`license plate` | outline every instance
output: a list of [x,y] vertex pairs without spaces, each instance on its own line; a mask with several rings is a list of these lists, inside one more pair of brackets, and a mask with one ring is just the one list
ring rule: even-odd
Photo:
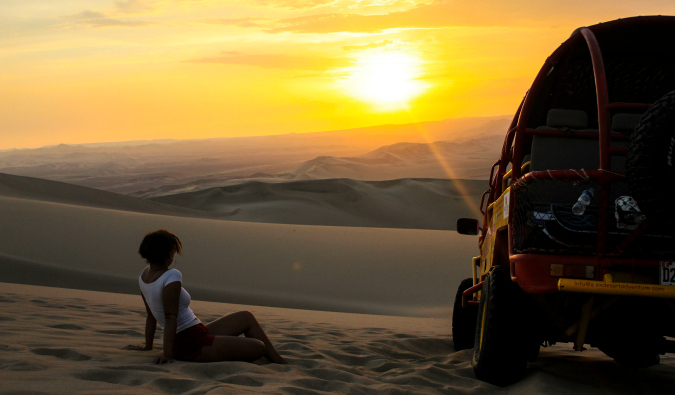
[[660,261],[660,285],[675,285],[675,261]]

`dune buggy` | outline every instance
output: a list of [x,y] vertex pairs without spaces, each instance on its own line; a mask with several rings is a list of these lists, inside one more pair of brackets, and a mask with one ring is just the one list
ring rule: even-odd
[[[452,332],[456,350],[473,348],[473,370],[479,379],[502,386],[522,378],[528,361],[536,360],[540,347],[563,342],[572,343],[574,350],[583,351],[586,344],[599,349],[623,366],[645,367],[658,363],[661,355],[675,350],[669,337],[675,336],[675,173],[673,162],[675,139],[675,17],[647,16],[621,19],[578,29],[548,57],[519,107],[508,130],[499,160],[492,167],[489,185],[481,203],[482,226],[474,219],[458,219],[458,233],[479,235],[480,256],[472,259],[472,277],[463,281],[457,292],[453,315]],[[573,207],[584,194],[591,199],[585,207]]]

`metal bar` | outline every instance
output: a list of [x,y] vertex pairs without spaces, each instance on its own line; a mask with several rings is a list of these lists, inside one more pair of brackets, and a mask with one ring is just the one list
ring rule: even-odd
[[481,256],[477,256],[479,257],[473,257],[472,260],[472,276],[473,284],[475,285],[477,282],[477,271],[476,267],[479,265]]
[[520,180],[512,184],[512,190],[518,188],[538,179],[555,179],[559,180],[563,179],[567,180],[590,179],[600,179],[604,177],[607,177],[611,179],[621,179],[625,178],[625,172],[606,172],[599,170],[588,170],[580,169],[578,170],[561,170],[533,171],[522,176]]
[[620,255],[644,233],[648,225],[648,220],[642,223],[616,247],[614,251],[611,252],[611,255]]
[[595,298],[593,294],[589,299],[587,303],[583,306],[576,340],[574,346],[574,351],[582,351],[586,349],[583,346],[585,342],[587,332],[593,308],[594,298]]
[[[485,215],[486,211],[484,210],[483,209],[483,205],[485,196],[490,192],[490,189],[489,189],[485,191],[482,196],[481,201],[479,208],[482,214]],[[485,223],[484,226],[486,225]]]
[[[595,35],[589,28],[585,27],[580,30],[586,41],[591,57],[594,72],[598,114],[600,170],[611,171],[610,150],[610,113],[608,107],[609,101],[604,62],[599,44]],[[599,194],[598,229],[597,234],[597,251],[600,255],[604,252],[607,235],[607,212],[610,186],[609,179],[603,177],[600,179]]]
[[628,109],[647,109],[649,108],[653,105],[649,103],[639,103],[617,102],[612,102],[614,103],[609,103],[607,106],[608,109],[619,109],[623,108]]
[[465,308],[469,306],[468,301],[469,297],[473,295],[476,292],[480,290],[483,284],[483,281],[471,287],[462,293],[462,307]]
[[[552,136],[561,137],[578,138],[599,139],[599,133],[592,132],[574,131],[551,130],[547,130],[533,129],[529,128],[524,131],[526,134],[533,135]],[[614,140],[628,140],[628,136],[621,134],[616,133],[610,136]]]
[[[574,256],[552,255],[530,254],[517,254],[510,257],[511,262],[522,262],[532,264],[550,265],[551,264],[578,265],[596,265],[600,264],[604,267],[621,266],[629,267],[633,265],[637,267],[658,267],[659,262],[659,258],[645,259],[638,259],[630,257],[614,257],[612,256],[600,258],[596,256]],[[546,270],[548,276],[548,267]]]
[[580,32],[585,37],[591,56],[591,60],[593,64],[593,74],[595,74],[595,93],[597,97],[598,105],[598,128],[600,135],[600,169],[605,170],[611,170],[608,152],[609,144],[609,129],[611,123],[609,117],[609,95],[607,92],[607,77],[605,74],[605,63],[602,59],[602,53],[597,39],[593,33],[588,27],[583,27]]
[[580,293],[609,295],[666,298],[675,298],[675,287],[667,285],[630,283],[623,283],[603,281],[585,280],[567,279],[563,278],[558,280],[558,288],[560,292]]
[[[604,311],[608,309],[612,304],[618,300],[618,297],[614,297],[606,302],[604,305],[596,307],[592,312],[590,318],[591,320]],[[582,320],[578,320],[565,331],[565,335],[569,337],[578,331],[581,321]]]

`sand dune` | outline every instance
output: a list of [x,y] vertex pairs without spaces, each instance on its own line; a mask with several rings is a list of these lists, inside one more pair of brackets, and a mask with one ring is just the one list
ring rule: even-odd
[[456,219],[460,217],[480,217],[477,206],[485,185],[485,181],[465,180],[410,179],[370,182],[365,182],[346,179],[316,180],[276,183],[249,182],[244,184],[161,197],[150,200],[137,198],[79,186],[35,178],[0,174],[0,196],[74,205],[153,214],[257,222],[314,225],[451,230],[455,228]]
[[205,213],[201,211],[168,205],[152,201],[70,184],[30,177],[26,177],[4,174],[0,173],[0,196],[59,203],[81,206],[155,214],[179,216],[218,218],[227,217],[228,213],[224,211],[217,213]]
[[94,290],[109,277],[126,279],[133,284],[144,265],[136,251],[143,234],[159,228],[167,228],[177,233],[185,244],[184,256],[177,259],[177,268],[185,274],[185,282],[200,299],[309,309],[417,316],[447,316],[457,284],[470,273],[468,263],[477,250],[475,239],[448,231],[311,226],[252,223],[145,214],[23,199],[0,197],[0,253],[0,281],[18,281],[45,285],[60,286],[57,275],[50,275],[48,285],[25,275],[19,280],[8,278],[17,261],[2,261],[4,257],[100,276],[94,281],[72,286]]
[[463,178],[488,180],[490,169],[501,148],[501,139],[494,136],[483,137],[463,141],[438,141],[430,144],[402,142],[382,147],[357,157],[342,157],[320,156],[304,163],[289,173],[296,179],[349,178],[359,180],[387,180],[401,178]]
[[407,179],[369,182],[346,179],[327,179],[279,183],[250,182],[232,186],[208,189],[196,192],[156,197],[153,201],[199,210],[204,210],[217,213],[231,213],[229,219],[241,221],[314,225],[431,229],[454,229],[458,217],[479,217],[478,205],[481,195],[486,188],[486,182],[473,180]]
[[[202,302],[193,302],[192,309],[205,322],[235,311],[250,310],[257,316],[282,355],[289,361],[290,365],[274,365],[262,360],[251,363],[237,362],[199,363],[179,362],[158,366],[149,361],[162,351],[139,352],[120,350],[126,344],[143,342],[144,311],[140,297],[9,284],[0,284],[0,374],[3,394],[85,393],[240,394],[314,394],[337,393],[364,394],[438,394],[461,393],[500,394],[595,394],[672,393],[675,358],[665,355],[658,366],[628,372],[598,351],[573,352],[569,345],[555,346],[542,350],[537,362],[529,365],[526,378],[510,387],[500,388],[476,380],[471,369],[471,350],[456,352],[452,347],[448,320],[394,317],[306,311]],[[160,331],[155,344],[161,346]]]

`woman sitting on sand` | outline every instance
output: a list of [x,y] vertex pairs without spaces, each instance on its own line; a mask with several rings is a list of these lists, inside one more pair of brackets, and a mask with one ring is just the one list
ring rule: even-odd
[[[263,357],[274,363],[286,364],[285,360],[279,355],[254,316],[249,311],[242,311],[222,317],[206,325],[202,324],[189,307],[191,297],[181,286],[182,276],[178,270],[169,268],[176,253],[181,254],[182,244],[179,238],[166,230],[158,230],[145,235],[138,252],[149,265],[142,273],[139,279],[139,284],[147,313],[145,332],[146,345],[129,345],[124,349],[148,351],[153,349],[153,341],[157,323],[164,329],[163,355],[154,359],[155,364],[170,363],[174,360],[206,362],[225,361],[253,361]],[[246,337],[238,337],[242,333]]]

